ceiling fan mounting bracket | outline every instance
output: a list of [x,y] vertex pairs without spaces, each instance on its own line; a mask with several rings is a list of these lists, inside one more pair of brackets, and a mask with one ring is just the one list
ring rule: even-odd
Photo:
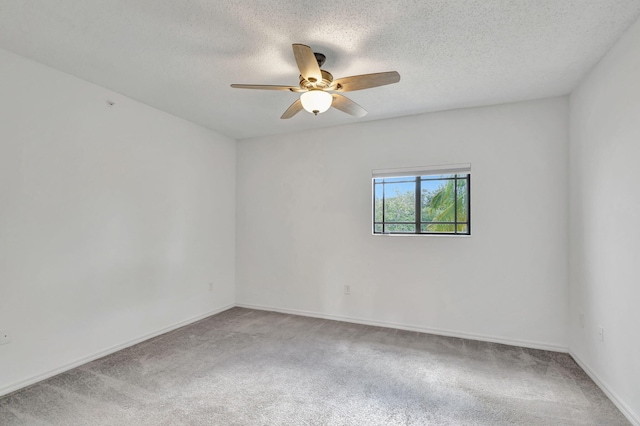
[[320,53],[314,52],[314,55],[317,61],[319,67],[322,67],[326,60],[326,56],[324,54]]

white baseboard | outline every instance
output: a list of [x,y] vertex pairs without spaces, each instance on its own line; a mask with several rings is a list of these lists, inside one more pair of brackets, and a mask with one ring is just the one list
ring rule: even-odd
[[234,307],[234,303],[211,311],[179,322],[140,337],[112,347],[74,361],[55,369],[42,373],[0,388],[0,396],[6,395],[13,392],[46,379],[57,375],[87,363],[103,357],[126,348],[182,327],[219,313]]
[[235,306],[252,309],[270,311],[303,316],[333,320],[396,329],[453,337],[522,347],[545,350],[556,352],[568,353],[568,347],[525,340],[507,339],[498,337],[479,334],[459,332],[448,330],[436,329],[419,326],[390,322],[384,322],[361,318],[326,314],[304,310],[292,309],[260,305],[239,303]]
[[595,372],[570,349],[569,350],[569,354],[575,361],[587,374],[600,388],[607,396],[634,426],[640,426],[640,416],[631,409]]

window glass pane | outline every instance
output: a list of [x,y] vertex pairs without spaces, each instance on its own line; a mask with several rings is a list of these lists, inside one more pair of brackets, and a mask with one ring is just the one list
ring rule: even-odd
[[400,183],[384,184],[385,196],[384,205],[386,222],[411,222],[415,221],[415,182],[409,182],[407,183]]
[[422,224],[421,227],[421,232],[434,233],[454,233],[454,225],[452,224]]
[[454,209],[454,180],[428,180],[420,182],[422,186],[421,209],[421,221],[425,222],[429,221],[450,222],[454,222],[455,218]]
[[407,233],[415,233],[415,224],[385,224],[384,226],[385,232]]
[[383,184],[374,184],[374,222],[383,222],[383,210],[382,206],[383,194]]
[[457,222],[467,222],[467,202],[468,204],[467,195],[467,180],[466,179],[462,180],[457,180]]
[[[453,235],[457,234],[470,235],[469,218],[470,201],[468,196],[469,174],[449,174],[408,177],[374,178],[373,183],[374,220],[373,233],[403,233],[448,234]],[[416,183],[418,179],[421,188],[420,193],[416,193]],[[416,226],[416,219],[421,223]],[[416,210],[416,200],[418,205]]]

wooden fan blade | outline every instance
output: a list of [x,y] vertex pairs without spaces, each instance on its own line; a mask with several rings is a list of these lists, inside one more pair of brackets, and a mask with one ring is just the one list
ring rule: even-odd
[[330,89],[345,92],[371,88],[396,83],[400,81],[400,77],[399,73],[395,71],[376,73],[359,75],[341,78],[333,81],[331,85]]
[[322,82],[322,74],[316,58],[311,48],[308,46],[301,44],[292,44],[296,62],[302,76],[311,83]]
[[367,113],[367,111],[356,103],[348,98],[342,95],[333,93],[332,95],[333,99],[332,106],[333,107],[341,111],[354,116],[358,118],[364,117]]
[[239,84],[231,84],[231,88],[253,89],[268,90],[280,90],[285,91],[300,92],[305,91],[299,87],[290,86],[268,85],[261,85]]
[[300,99],[297,99],[284,113],[281,117],[281,119],[287,119],[292,117],[303,109],[302,103]]

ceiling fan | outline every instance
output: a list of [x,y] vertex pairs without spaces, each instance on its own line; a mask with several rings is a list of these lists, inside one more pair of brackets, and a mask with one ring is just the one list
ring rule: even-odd
[[292,117],[303,109],[315,115],[325,112],[332,106],[341,111],[359,118],[366,115],[367,111],[356,103],[339,93],[371,88],[396,83],[401,79],[398,72],[394,71],[359,75],[341,78],[334,80],[332,74],[320,68],[324,63],[326,59],[325,55],[321,53],[314,53],[310,47],[302,44],[292,44],[296,62],[300,71],[299,86],[261,85],[239,84],[231,84],[232,88],[271,90],[280,90],[303,93],[282,115],[280,119],[287,119]]

